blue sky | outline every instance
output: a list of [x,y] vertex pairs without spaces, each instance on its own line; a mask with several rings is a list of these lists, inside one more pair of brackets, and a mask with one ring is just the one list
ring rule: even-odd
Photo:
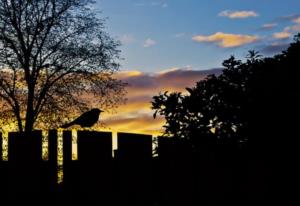
[[[188,67],[201,70],[218,67],[220,67],[223,60],[233,54],[240,58],[245,56],[249,49],[261,50],[268,54],[279,49],[292,40],[292,34],[297,33],[296,29],[286,29],[287,26],[295,27],[297,18],[300,13],[300,0],[254,0],[97,0],[96,9],[102,11],[102,17],[108,17],[106,24],[108,32],[113,36],[123,42],[121,49],[124,60],[121,63],[121,70],[136,70],[146,72],[155,72],[172,68],[177,68]],[[221,46],[220,38],[230,38],[229,34],[255,36],[256,39],[247,43],[236,46]],[[285,34],[278,35],[279,38],[274,38],[274,33],[285,32],[288,30],[289,37]],[[193,38],[199,35],[203,37],[198,41]],[[260,29],[264,25],[269,29]],[[218,32],[219,35],[212,36]]]

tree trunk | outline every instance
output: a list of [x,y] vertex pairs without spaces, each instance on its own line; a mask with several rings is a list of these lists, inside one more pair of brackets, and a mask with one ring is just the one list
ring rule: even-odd
[[30,80],[28,86],[28,91],[27,108],[26,112],[25,127],[25,132],[32,132],[34,123],[34,111],[33,107],[34,97],[34,86],[32,82]]
[[[25,132],[31,132],[33,130],[34,118],[33,112],[32,105],[28,105],[26,113],[25,126]],[[30,102],[29,104],[31,104]]]
[[18,113],[17,116],[18,114],[17,119],[18,128],[19,132],[23,132],[23,128],[22,121]]
[[33,115],[26,115],[26,116],[25,131],[24,129],[25,133],[29,133],[32,132],[33,128],[33,125],[34,123],[32,119],[34,118],[30,117]]
[[28,98],[27,107],[26,115],[25,124],[25,132],[31,132],[33,129],[34,121],[33,106],[33,98],[31,97],[32,98]]

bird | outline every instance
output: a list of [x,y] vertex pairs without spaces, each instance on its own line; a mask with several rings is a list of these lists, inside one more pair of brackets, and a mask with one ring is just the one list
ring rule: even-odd
[[61,128],[67,128],[74,125],[78,125],[82,127],[91,127],[95,124],[96,124],[99,119],[100,113],[105,111],[95,108],[91,109],[91,110],[84,113],[71,122],[63,125],[62,124]]

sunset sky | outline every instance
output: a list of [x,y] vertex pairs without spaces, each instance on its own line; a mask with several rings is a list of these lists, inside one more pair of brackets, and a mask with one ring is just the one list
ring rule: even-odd
[[122,52],[121,71],[116,77],[129,83],[127,96],[128,100],[126,105],[122,105],[115,113],[107,113],[103,115],[103,122],[109,130],[118,131],[158,134],[162,131],[163,118],[153,120],[150,101],[152,96],[157,94],[161,91],[184,91],[185,87],[193,86],[195,82],[204,78],[207,74],[220,72],[222,61],[233,54],[239,58],[244,58],[250,49],[255,49],[268,56],[281,51],[292,41],[293,35],[300,31],[300,0],[167,0],[97,0],[95,10],[101,11],[101,17],[108,17],[106,23],[107,31],[115,38],[122,42],[121,48]]

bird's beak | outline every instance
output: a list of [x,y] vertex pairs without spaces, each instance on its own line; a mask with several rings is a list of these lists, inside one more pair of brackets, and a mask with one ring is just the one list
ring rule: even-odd
[[105,112],[102,110],[100,110],[100,112]]

